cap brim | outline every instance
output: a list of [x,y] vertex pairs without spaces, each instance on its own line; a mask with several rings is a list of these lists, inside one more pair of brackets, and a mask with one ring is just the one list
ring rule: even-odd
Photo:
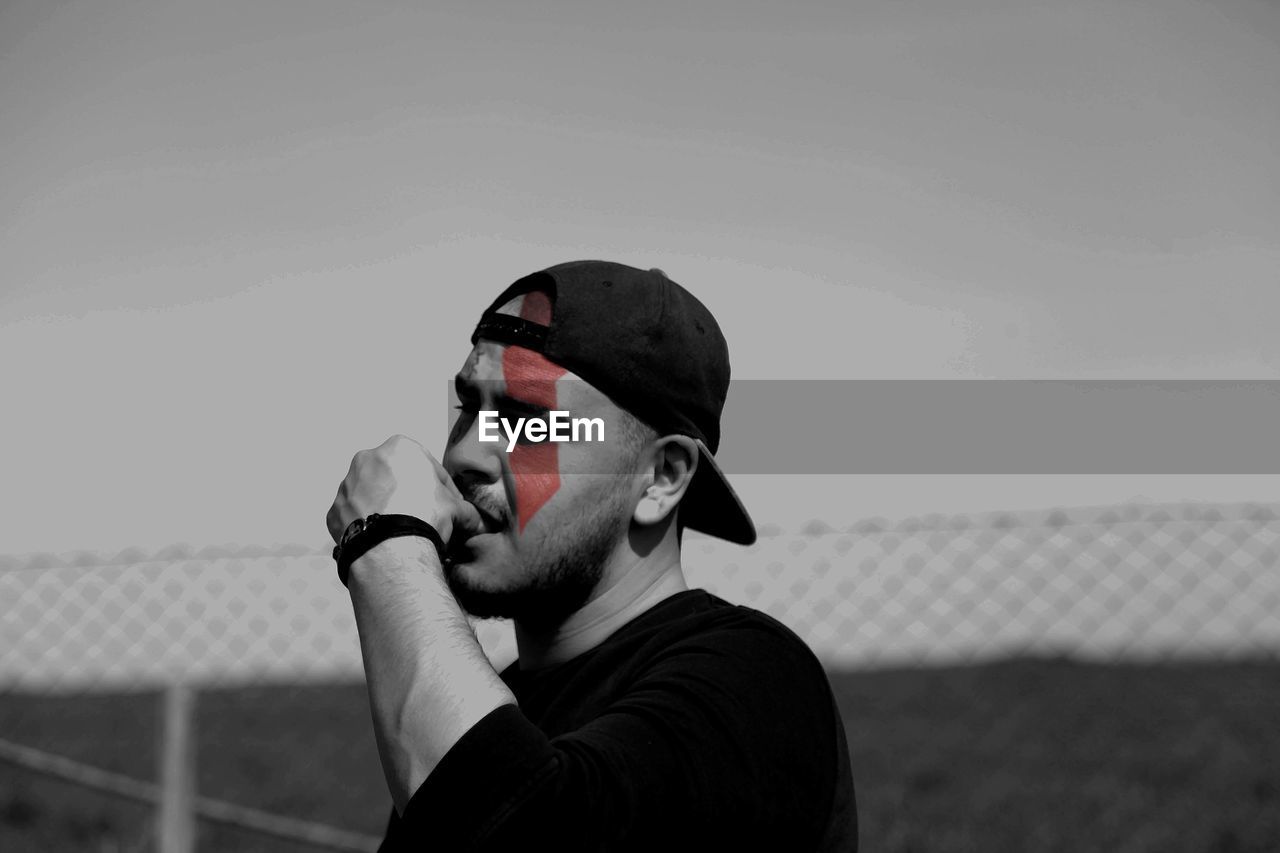
[[700,451],[700,457],[695,475],[680,505],[680,516],[686,527],[739,544],[750,545],[756,541],[757,535],[755,527],[745,507],[721,470],[707,446],[700,439],[695,439]]

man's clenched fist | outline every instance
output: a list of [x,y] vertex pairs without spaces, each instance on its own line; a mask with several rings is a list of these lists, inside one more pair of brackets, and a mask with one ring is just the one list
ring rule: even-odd
[[352,521],[373,513],[410,515],[419,518],[435,527],[443,540],[448,543],[455,531],[472,532],[482,529],[482,522],[476,509],[464,499],[444,468],[417,441],[402,435],[394,435],[376,448],[358,451],[354,457],[326,518],[328,530],[336,543]]

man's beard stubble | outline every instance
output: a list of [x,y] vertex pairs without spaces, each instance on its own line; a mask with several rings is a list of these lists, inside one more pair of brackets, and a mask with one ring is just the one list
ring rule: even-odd
[[[586,603],[602,578],[606,561],[625,532],[616,524],[617,516],[611,501],[595,504],[595,510],[556,540],[567,544],[548,562],[523,575],[524,582],[520,587],[492,590],[467,584],[461,574],[461,569],[451,561],[445,562],[445,577],[456,600],[471,615],[480,618],[512,618],[524,628],[536,631],[552,629],[562,623]],[[467,496],[472,503],[485,507],[484,499],[474,500]]]

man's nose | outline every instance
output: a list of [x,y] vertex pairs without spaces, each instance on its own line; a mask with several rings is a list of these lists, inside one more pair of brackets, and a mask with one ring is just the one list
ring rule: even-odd
[[502,476],[502,462],[500,454],[501,443],[479,441],[478,418],[474,412],[463,412],[451,433],[442,461],[443,467],[464,494],[468,485],[488,485],[499,481]]

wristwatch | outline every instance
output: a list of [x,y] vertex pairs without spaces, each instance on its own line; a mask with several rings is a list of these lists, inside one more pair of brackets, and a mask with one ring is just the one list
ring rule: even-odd
[[347,527],[332,553],[337,565],[338,576],[343,585],[347,585],[351,564],[370,549],[388,539],[403,536],[421,536],[431,541],[442,559],[445,549],[445,545],[437,530],[430,524],[416,517],[407,515],[373,513],[366,517],[354,519]]

